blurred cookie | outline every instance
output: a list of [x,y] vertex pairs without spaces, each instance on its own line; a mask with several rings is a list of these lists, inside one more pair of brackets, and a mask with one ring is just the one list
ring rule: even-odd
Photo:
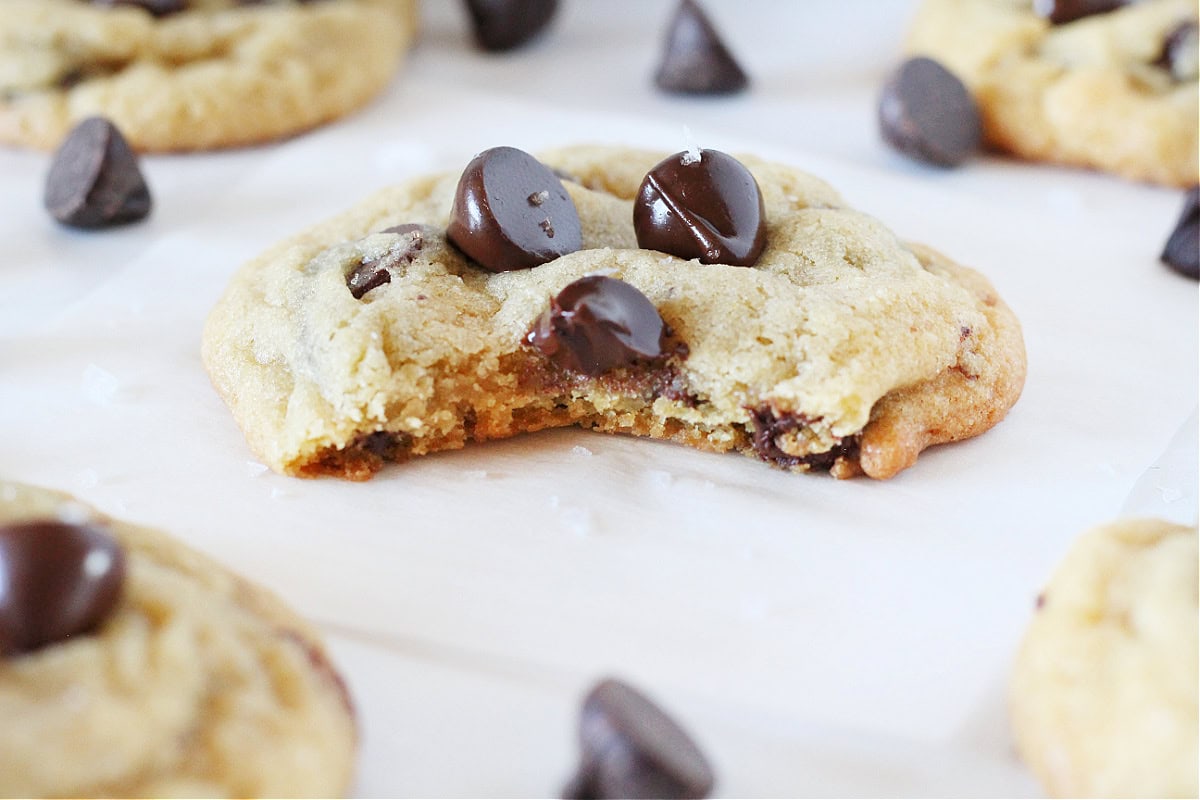
[[1135,3],[1107,2],[1015,2],[1011,0],[923,0],[905,45],[910,54],[932,57],[951,70],[969,86],[981,114],[985,138],[990,145],[1028,159],[1095,168],[1139,180],[1186,188],[1198,181],[1198,122],[1200,107],[1197,76],[1196,3],[1191,0],[1145,0]]
[[1017,658],[1012,681],[1012,722],[1021,754],[1052,795],[1067,797],[1197,797],[1198,565],[1197,530],[1157,520],[1127,520],[1100,527],[1079,538],[1043,592]]
[[913,463],[924,447],[977,435],[1000,421],[1021,392],[1025,371],[1024,345],[1016,318],[982,276],[926,248],[902,243],[878,221],[849,207],[827,184],[799,170],[745,156],[740,161],[713,151],[667,155],[624,148],[574,147],[544,155],[544,165],[512,148],[495,148],[477,157],[464,173],[428,176],[382,191],[342,215],[283,242],[239,270],[205,326],[202,357],[212,379],[262,462],[288,475],[368,478],[386,462],[563,424],[668,439],[713,452],[739,451],[786,469],[888,478]]
[[354,716],[346,690],[312,629],[268,593],[162,533],[108,518],[59,493],[0,481],[0,746],[0,796],[198,796],[221,797],[332,796],[348,791],[357,741]]
[[4,0],[0,21],[0,142],[54,149],[74,125],[90,116],[105,116],[122,131],[134,149],[142,151],[196,150],[253,144],[288,136],[343,116],[365,104],[389,83],[415,34],[417,0],[196,0],[103,2],[80,0]]

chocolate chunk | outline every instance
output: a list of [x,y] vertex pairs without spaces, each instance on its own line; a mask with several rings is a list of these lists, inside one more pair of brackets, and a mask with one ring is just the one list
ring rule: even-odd
[[927,57],[915,57],[903,63],[884,87],[878,107],[878,118],[883,138],[895,149],[913,158],[938,166],[956,166],[965,160],[981,146],[982,128],[976,104],[962,81],[937,62]]
[[770,404],[763,404],[756,407],[747,407],[753,423],[752,446],[759,459],[786,469],[803,466],[819,470],[828,470],[833,468],[839,458],[855,458],[859,449],[858,437],[848,437],[841,440],[826,452],[795,455],[786,452],[777,444],[778,437],[812,424],[812,420],[800,414],[784,414],[778,417]]
[[582,245],[581,225],[574,203],[561,181],[551,170],[527,153],[512,147],[496,147],[477,155],[467,166],[458,184],[447,229],[447,238],[480,266],[494,272],[533,267],[580,249]]
[[119,544],[98,525],[74,525],[52,520],[0,525],[0,656],[14,656],[89,631],[105,619],[115,606],[120,596],[125,572],[125,557]]
[[1130,0],[1034,0],[1033,6],[1035,13],[1056,25],[1072,22],[1092,15],[1110,12],[1126,4]]
[[765,211],[761,192],[755,179],[746,167],[729,155],[716,150],[701,150],[698,155],[690,152],[676,153],[656,165],[646,176],[635,199],[633,221],[639,246],[710,264],[717,263],[740,266],[753,266],[766,245]]
[[404,240],[381,257],[363,260],[346,275],[347,286],[354,298],[359,299],[373,289],[390,282],[392,278],[391,270],[400,265],[409,263],[422,248],[424,243],[423,232],[424,226],[417,224],[404,224],[383,229],[380,233],[393,233],[405,236]]
[[54,218],[65,225],[82,228],[97,228],[123,224],[143,219],[151,209],[150,193],[139,168],[137,159],[118,129],[105,118],[91,117],[79,123],[69,134],[56,153],[46,180],[44,206]]
[[187,0],[90,0],[93,4],[105,6],[136,6],[144,9],[153,15],[159,17],[185,10],[188,4]]
[[466,0],[466,6],[473,25],[476,41],[482,49],[495,52],[514,49],[526,43],[547,27],[557,10],[558,0]]
[[713,772],[702,752],[682,728],[661,709],[631,686],[608,678],[590,690],[583,704],[579,730],[581,762],[578,772],[563,790],[563,798],[597,800],[605,798],[702,798],[708,795],[714,784]]
[[1175,81],[1182,82],[1196,79],[1200,73],[1200,24],[1195,20],[1187,20],[1179,24],[1168,33],[1164,40],[1163,48],[1155,64],[1167,70]]
[[663,338],[666,333],[665,325],[656,308],[643,293],[624,281],[592,274],[576,280],[560,291],[526,336],[526,341],[562,368],[596,377],[616,367],[663,356]]
[[693,0],[682,0],[669,24],[661,61],[655,79],[656,85],[662,90],[673,93],[698,94],[730,94],[746,89],[748,82],[746,74],[723,42],[701,7]]
[[1194,186],[1186,193],[1183,209],[1175,228],[1170,235],[1160,258],[1162,262],[1181,274],[1194,279],[1200,278],[1200,187]]

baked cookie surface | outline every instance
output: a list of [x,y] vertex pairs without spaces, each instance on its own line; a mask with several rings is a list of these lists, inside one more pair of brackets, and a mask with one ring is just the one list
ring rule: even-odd
[[390,81],[415,33],[417,0],[274,0],[249,3],[236,0],[189,0],[179,12],[157,17],[138,5],[104,5],[83,0],[0,0],[0,141],[53,149],[76,123],[90,116],[104,116],[116,124],[137,151],[195,150],[252,144],[289,136],[345,115],[373,98]]
[[1013,673],[1011,704],[1014,730],[1021,754],[1052,795],[1069,797],[1197,797],[1198,567],[1197,530],[1157,520],[1126,520],[1091,530],[1076,542],[1046,588],[1020,650]]
[[1197,18],[1197,5],[1191,0],[1145,0],[1056,25],[1038,15],[1028,0],[923,0],[906,41],[906,51],[938,60],[965,82],[974,95],[982,117],[985,139],[992,146],[1028,159],[1101,169],[1132,179],[1185,187],[1198,182],[1198,129],[1200,125],[1195,38],[1183,38],[1172,59],[1168,42]]
[[[1020,394],[1026,367],[1019,323],[983,277],[923,247],[905,245],[877,221],[848,207],[824,182],[793,168],[742,157],[762,190],[767,247],[752,267],[707,264],[637,247],[632,200],[648,170],[666,154],[605,147],[574,147],[543,155],[542,162],[573,178],[563,182],[582,223],[582,248],[530,269],[491,273],[470,262],[444,235],[459,175],[434,175],[384,190],[354,208],[271,249],[238,272],[206,323],[202,351],[205,366],[257,455],[276,471],[303,476],[329,474],[368,478],[387,461],[565,424],[668,439],[711,451],[740,451],[792,470],[829,469],[837,476],[889,477],[913,463],[922,447],[976,435],[998,422]],[[563,370],[526,343],[527,334],[554,295],[579,278],[598,273],[627,282],[649,298],[670,331],[671,355],[661,362],[617,368],[595,377]],[[356,298],[347,286],[364,264],[387,264],[391,279]],[[418,231],[384,232],[397,225],[425,226]]]
[[[0,481],[0,527],[36,522],[96,525],[116,540],[124,554],[124,582],[114,608],[95,629],[18,654],[0,656],[0,796],[188,796],[223,797],[334,796],[348,790],[356,745],[355,720],[346,691],[312,629],[271,595],[160,532],[110,519],[60,493]],[[12,613],[11,596],[2,611]]]

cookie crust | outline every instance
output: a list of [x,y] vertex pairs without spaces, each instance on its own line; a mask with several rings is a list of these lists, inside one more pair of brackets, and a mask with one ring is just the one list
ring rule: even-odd
[[5,0],[0,20],[0,142],[52,149],[82,119],[99,114],[115,122],[135,149],[143,151],[182,151],[251,145],[292,135],[345,115],[367,103],[389,83],[416,31],[416,0],[328,0],[237,5],[228,0],[193,0],[188,10],[157,19],[137,6],[105,7],[75,0]]
[[7,796],[196,796],[219,797],[339,796],[349,788],[356,745],[355,721],[346,690],[314,631],[272,595],[160,532],[108,518],[64,494],[0,480],[0,523],[53,519],[101,522],[126,551],[127,574],[121,601],[97,631],[0,661],[0,740],[0,794]]
[[1100,169],[1135,180],[1185,188],[1200,181],[1198,131],[1200,115],[1200,89],[1196,78],[1176,82],[1164,68],[1155,65],[1167,34],[1181,22],[1198,17],[1195,3],[1190,0],[1146,0],[1055,27],[1035,14],[1030,3],[1007,0],[923,0],[904,46],[911,55],[926,55],[943,63],[970,87],[980,111],[988,145],[1031,160]]
[[[469,262],[441,236],[458,175],[429,176],[380,192],[344,214],[280,244],[240,270],[206,323],[202,357],[216,388],[233,411],[254,452],[275,470],[294,475],[332,474],[354,479],[368,478],[387,461],[566,424],[667,439],[714,452],[741,451],[795,471],[826,468],[838,476],[890,477],[914,462],[921,448],[978,434],[1000,420],[1019,396],[1025,373],[1024,345],[1016,318],[983,277],[921,246],[907,246],[875,220],[849,208],[827,184],[796,169],[740,156],[759,182],[767,210],[768,246],[754,268],[702,264],[636,247],[631,202],[646,171],[667,154],[603,147],[575,147],[544,154],[543,161],[576,179],[567,183],[583,224],[583,249],[530,270],[490,275]],[[657,306],[680,348],[661,365],[624,367],[595,379],[555,369],[521,340],[552,295],[576,278],[598,271],[628,281]],[[355,301],[346,288],[346,275],[365,259],[385,259],[403,245],[400,235],[377,232],[413,221],[426,224],[423,247],[411,261],[393,269],[391,281]]]

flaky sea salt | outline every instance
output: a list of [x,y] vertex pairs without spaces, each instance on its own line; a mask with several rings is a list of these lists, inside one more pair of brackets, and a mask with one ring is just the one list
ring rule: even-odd
[[268,467],[265,465],[258,462],[248,460],[245,463],[245,473],[247,477],[254,478],[259,477],[268,471]]
[[81,382],[81,390],[85,398],[92,403],[98,405],[109,405],[115,400],[120,388],[120,381],[116,376],[94,364],[90,364],[82,371]]
[[575,455],[586,456],[592,456],[593,454],[591,450],[586,447],[580,445],[576,445],[571,448],[571,453]]
[[686,149],[680,157],[680,161],[681,165],[686,166],[693,164],[698,163],[702,160],[702,153],[695,140],[689,127],[685,125],[683,128],[683,134],[686,145]]

